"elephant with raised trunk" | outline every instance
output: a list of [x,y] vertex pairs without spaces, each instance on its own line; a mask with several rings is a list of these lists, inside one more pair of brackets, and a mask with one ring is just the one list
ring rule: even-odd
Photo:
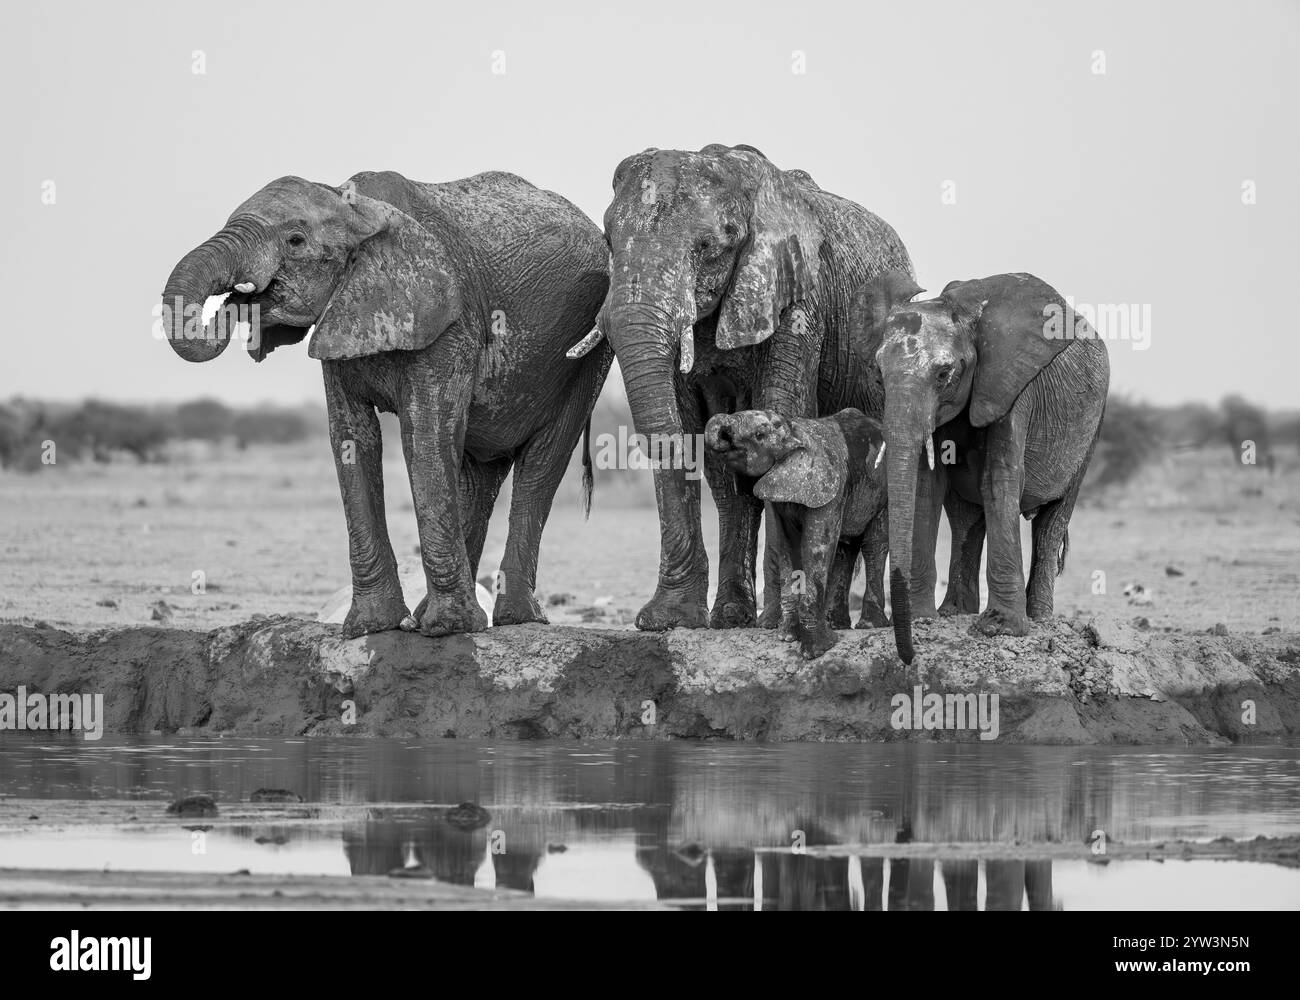
[[[577,364],[563,360],[566,348],[590,330],[608,288],[608,252],[599,229],[568,201],[508,173],[492,172],[445,183],[419,183],[392,172],[366,172],[337,188],[288,176],[268,184],[237,208],[222,229],[178,262],[164,288],[164,331],[176,353],[190,361],[210,361],[229,345],[228,330],[184,330],[183,316],[211,296],[232,293],[225,306],[256,307],[260,321],[248,343],[254,361],[313,332],[307,354],[322,361],[331,440],[347,523],[354,598],[343,627],[349,637],[407,625],[430,635],[480,631],[488,622],[475,597],[475,577],[491,511],[506,474],[515,468],[508,535],[492,618],[496,625],[547,621],[534,595],[539,540],[560,480],[586,424],[614,355],[604,346]],[[428,594],[409,619],[385,522],[379,411],[397,413],[419,531]],[[584,478],[590,500],[590,457]]]
[[[877,363],[885,391],[884,429],[889,518],[890,600],[898,652],[905,663],[913,660],[912,617],[934,617],[934,555],[940,503],[950,514],[953,560],[943,612],[978,612],[978,572],[986,535],[989,604],[975,625],[982,634],[1026,635],[1030,621],[1052,616],[1055,577],[1064,569],[1070,517],[1099,435],[1109,384],[1107,346],[1051,286],[1029,274],[1015,273],[949,283],[937,298],[910,302],[919,291],[909,274],[884,274],[866,285],[856,297],[853,346],[866,363]],[[1031,570],[1025,586],[1018,517],[1033,520]]]
[[[701,433],[710,415],[748,409],[770,409],[792,417],[834,413],[849,406],[877,416],[884,406],[879,388],[848,348],[850,297],[873,274],[912,267],[900,238],[886,222],[852,202],[822,190],[801,170],[782,171],[753,147],[710,145],[697,152],[652,149],[627,157],[614,172],[614,197],[604,217],[612,258],[611,288],[597,326],[612,344],[620,363],[637,432],[670,441]],[[708,560],[702,539],[698,482],[677,462],[661,461],[653,474],[662,536],[657,591],[635,619],[640,629],[748,626],[756,622],[754,587],[757,535],[762,507],[746,477],[734,475],[716,455],[706,452],[704,470],[721,517],[719,583],[711,615],[707,610]],[[780,588],[773,559],[767,559],[763,625],[778,625]],[[869,578],[866,601],[880,609],[883,585]]]

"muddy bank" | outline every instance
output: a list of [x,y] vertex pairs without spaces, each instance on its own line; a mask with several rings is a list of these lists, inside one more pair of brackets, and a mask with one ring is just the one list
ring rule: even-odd
[[[1300,733],[1300,634],[1230,635],[1145,631],[1111,619],[1054,622],[1023,638],[984,639],[971,635],[969,616],[917,624],[918,658],[909,668],[898,662],[888,630],[845,632],[830,654],[809,663],[766,631],[678,631],[661,634],[565,627],[521,626],[437,640],[395,631],[346,642],[336,626],[285,618],[262,618],[207,632],[138,627],[77,634],[47,627],[0,625],[0,693],[103,693],[106,733],[226,733],[275,736],[340,734],[397,737],[827,740],[980,739],[1043,744],[1175,744],[1282,738]],[[977,710],[956,729],[958,698],[942,699],[934,714],[899,709],[895,696],[916,694],[976,695]]]

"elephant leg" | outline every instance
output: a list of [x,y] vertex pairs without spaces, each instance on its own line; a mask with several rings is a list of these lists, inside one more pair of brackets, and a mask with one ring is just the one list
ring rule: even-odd
[[[464,522],[466,553],[472,578],[478,579],[478,569],[491,515],[501,486],[510,469],[510,459],[480,462],[465,453],[462,457],[460,480],[460,504]],[[412,613],[417,623],[423,616],[428,604],[427,593]],[[494,581],[494,594],[500,585]]]
[[1031,568],[1027,597],[1027,611],[1032,620],[1050,619],[1054,610],[1054,589],[1056,577],[1063,572],[1068,551],[1068,525],[1099,437],[1099,430],[1079,469],[1063,497],[1048,509],[1040,511],[1033,521]]
[[462,458],[460,485],[461,510],[464,520],[466,552],[472,576],[477,580],[480,561],[490,520],[501,487],[511,468],[511,461],[507,458],[481,462],[465,454]]
[[1025,393],[1009,414],[990,426],[986,439],[987,453],[981,484],[983,494],[988,552],[987,570],[989,598],[988,606],[976,623],[979,631],[987,635],[1005,634],[1026,635],[1029,627],[1026,611],[1026,595],[1019,522],[1024,480],[1024,460],[1028,405]]
[[939,470],[928,470],[922,465],[918,475],[914,522],[912,572],[910,598],[913,620],[933,619],[938,616],[935,594],[937,579],[936,552],[938,528],[946,482],[940,465]]
[[849,597],[858,557],[861,551],[862,537],[856,538],[842,539],[837,543],[827,579],[826,618],[830,627],[834,629],[846,629],[853,628],[849,608]]
[[719,574],[718,585],[709,621],[710,627],[716,629],[754,626],[757,619],[754,590],[757,538],[763,506],[756,498],[736,492],[734,475],[714,453],[705,449],[704,468],[719,517]]
[[381,429],[374,407],[351,396],[345,389],[339,362],[323,361],[330,438],[347,523],[352,582],[352,603],[343,625],[343,634],[349,638],[399,627],[408,614],[386,525],[383,489]]
[[797,533],[792,531],[774,514],[770,514],[769,519],[773,525],[769,537],[773,539],[773,551],[777,577],[774,584],[778,598],[778,611],[777,638],[783,642],[796,642],[799,634],[799,596],[793,584],[796,571],[802,571],[801,541]]
[[533,437],[520,450],[515,461],[508,536],[499,580],[499,588],[493,615],[493,624],[497,626],[534,622],[547,623],[547,618],[535,594],[538,558],[542,534],[558,487],[567,469],[570,456],[581,430],[583,415],[575,425],[570,421],[554,424]]
[[[659,577],[655,594],[637,615],[635,623],[639,630],[661,631],[676,627],[707,628],[709,567],[701,527],[699,468],[687,470],[685,461],[659,462],[653,472],[661,539]],[[690,397],[679,378],[677,397],[684,435],[698,436],[703,430],[698,400]]]
[[838,501],[805,514],[799,554],[800,565],[803,570],[799,616],[799,638],[802,655],[808,660],[821,656],[840,640],[827,621],[828,581],[830,566],[839,544],[844,502]]
[[1064,568],[1068,545],[1068,526],[1083,478],[1082,471],[1075,478],[1065,496],[1039,510],[1032,522],[1032,548],[1030,573],[1027,591],[1027,613],[1032,620],[1048,620],[1053,616],[1055,579]]
[[888,627],[890,623],[885,610],[886,603],[883,584],[888,553],[888,519],[887,508],[881,510],[868,525],[862,548],[865,570],[865,583],[862,608],[856,628],[875,628]]
[[784,577],[779,553],[783,544],[781,533],[774,517],[765,515],[763,521],[765,537],[763,569],[764,583],[764,606],[758,622],[759,627],[766,629],[778,628],[782,620],[782,581]]
[[942,616],[961,614],[979,614],[979,572],[985,532],[984,511],[979,505],[966,500],[950,489],[944,500],[944,508],[947,514],[952,536],[948,586],[944,600],[938,612]]
[[432,636],[482,631],[487,628],[487,618],[477,601],[461,507],[461,469],[468,406],[472,390],[470,376],[451,377],[436,374],[459,369],[437,348],[420,366],[407,368],[402,404],[399,409],[403,446],[416,515],[427,587],[418,622],[421,633]]

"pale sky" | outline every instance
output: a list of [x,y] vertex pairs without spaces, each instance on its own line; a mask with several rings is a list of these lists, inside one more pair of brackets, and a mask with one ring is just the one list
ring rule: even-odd
[[[320,372],[303,347],[281,349],[257,367],[238,349],[207,365],[185,364],[151,336],[151,309],[174,262],[221,226],[234,207],[267,182],[286,173],[335,184],[360,170],[392,169],[427,182],[503,168],[565,195],[599,222],[618,161],[648,146],[694,149],[711,142],[751,143],[782,167],[807,169],[822,187],[860,202],[892,223],[910,250],[922,285],[936,293],[949,280],[1027,269],[1080,302],[1150,307],[1150,349],[1112,342],[1112,387],[1157,402],[1216,399],[1235,391],[1274,407],[1295,406],[1300,341],[1291,301],[1300,264],[1299,4],[1293,0],[1240,0],[1232,3],[1078,2],[734,3],[408,2],[40,3],[8,0],[0,49],[0,186],[6,201],[2,287],[10,308],[0,394],[50,398],[320,400]],[[1242,204],[1245,182],[1254,182],[1255,205]],[[194,74],[195,50],[202,50],[206,73]]]

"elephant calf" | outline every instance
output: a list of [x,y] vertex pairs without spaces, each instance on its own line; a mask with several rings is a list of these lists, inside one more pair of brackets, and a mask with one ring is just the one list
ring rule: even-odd
[[495,625],[546,620],[534,594],[539,541],[555,492],[614,358],[606,344],[574,363],[564,353],[590,331],[608,288],[608,250],[600,230],[572,204],[511,174],[494,172],[445,183],[419,183],[392,172],[358,174],[338,188],[289,176],[272,182],[238,207],[221,230],[178,262],[165,286],[162,329],[174,350],[187,361],[210,361],[228,346],[230,331],[193,320],[208,297],[230,293],[226,306],[257,314],[247,348],[255,361],[312,333],[308,354],[322,362],[331,440],[347,523],[354,598],[343,627],[349,637],[410,625],[386,525],[378,411],[397,413],[419,531],[428,594],[415,612],[416,625],[427,635],[480,631],[488,622],[475,597],[475,577],[491,511],[505,476],[514,468],[510,525],[493,614]]
[[[978,611],[978,570],[986,535],[989,603],[976,624],[982,634],[1026,635],[1030,620],[1052,616],[1054,579],[1064,568],[1070,518],[1099,435],[1110,381],[1107,346],[1054,288],[1030,274],[1012,273],[949,283],[937,298],[911,302],[920,291],[908,273],[894,271],[874,278],[856,295],[851,346],[863,361],[876,365],[883,383],[889,522],[890,594],[897,648],[905,663],[913,661],[912,616],[933,617],[935,537],[940,503],[948,512],[953,535],[949,594],[944,610]],[[1031,570],[1025,585],[1018,520],[1022,516],[1033,520]]]
[[[738,475],[754,478],[753,495],[767,503],[767,516],[774,519],[782,588],[779,636],[784,641],[798,641],[805,658],[819,657],[838,641],[828,617],[829,595],[847,589],[869,525],[885,506],[886,494],[882,471],[875,468],[883,443],[881,424],[856,409],[847,408],[828,418],[788,418],[772,411],[750,410],[712,416],[706,426],[706,446]],[[870,627],[865,605],[858,627]]]

